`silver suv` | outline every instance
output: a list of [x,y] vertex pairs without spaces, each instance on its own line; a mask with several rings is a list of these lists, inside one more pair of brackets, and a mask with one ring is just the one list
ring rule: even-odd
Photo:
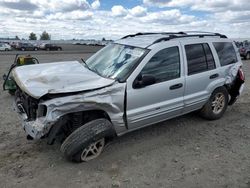
[[13,70],[13,76],[18,87],[15,99],[15,108],[22,120],[23,127],[27,134],[29,139],[38,139],[47,137],[48,143],[52,144],[56,139],[62,142],[61,149],[67,159],[78,162],[86,161],[96,158],[102,151],[106,143],[116,136],[120,136],[131,131],[194,111],[199,111],[201,116],[209,120],[214,120],[222,117],[228,106],[234,103],[243,89],[244,77],[241,59],[234,43],[225,36],[217,33],[138,33],[134,35],[129,35],[103,48],[86,61],[81,62],[77,61],[31,65],[18,67]]

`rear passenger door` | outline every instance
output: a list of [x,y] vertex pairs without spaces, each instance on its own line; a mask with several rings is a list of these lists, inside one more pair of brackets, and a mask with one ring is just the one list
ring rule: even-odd
[[199,109],[204,105],[209,98],[211,94],[211,87],[213,87],[213,83],[216,83],[216,80],[219,79],[219,73],[216,69],[216,66],[214,58],[212,54],[211,47],[208,43],[190,43],[186,42],[186,43],[182,42],[182,46],[184,53],[184,58],[186,70],[185,71],[185,75],[186,81],[184,95],[184,111],[185,113]]

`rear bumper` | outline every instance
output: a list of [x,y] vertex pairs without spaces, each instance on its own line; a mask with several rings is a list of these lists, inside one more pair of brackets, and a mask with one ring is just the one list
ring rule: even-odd
[[234,81],[233,80],[233,84],[230,86],[230,90],[229,93],[231,97],[231,98],[228,104],[231,105],[235,103],[238,98],[242,93],[244,89],[245,83],[245,78],[244,73],[241,67],[240,69],[239,67],[238,72]]

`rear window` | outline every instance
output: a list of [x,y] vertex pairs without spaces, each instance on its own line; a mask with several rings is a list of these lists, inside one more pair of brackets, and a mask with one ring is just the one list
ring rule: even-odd
[[214,42],[213,44],[217,52],[220,62],[221,66],[224,66],[235,63],[237,62],[237,58],[235,50],[232,43],[230,42]]
[[215,64],[213,56],[209,47],[208,44],[204,43],[200,43],[202,44],[195,44],[185,45],[186,54],[187,58],[188,71],[188,75],[191,75],[207,71],[215,68]]

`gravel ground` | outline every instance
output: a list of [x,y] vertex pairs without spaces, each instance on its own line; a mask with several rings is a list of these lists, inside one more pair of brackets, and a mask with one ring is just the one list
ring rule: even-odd
[[[250,61],[244,61],[246,77],[246,87],[242,96],[235,105],[229,108],[222,119],[215,121],[205,121],[193,113],[152,126],[133,132],[116,139],[109,145],[98,159],[85,163],[77,164],[66,161],[62,156],[59,150],[59,143],[51,146],[46,144],[46,140],[28,141],[17,117],[11,108],[13,98],[6,92],[1,91],[0,100],[1,104],[0,123],[0,187],[87,187],[107,188],[112,187],[136,188],[159,187],[212,188],[220,187],[227,188],[250,188],[250,95]],[[42,63],[65,60],[78,60],[82,57],[86,58],[99,48],[89,48],[88,50],[84,49],[73,50],[69,53],[57,52],[36,52],[35,55]],[[0,75],[4,74],[14,59],[14,55],[0,54]]]

